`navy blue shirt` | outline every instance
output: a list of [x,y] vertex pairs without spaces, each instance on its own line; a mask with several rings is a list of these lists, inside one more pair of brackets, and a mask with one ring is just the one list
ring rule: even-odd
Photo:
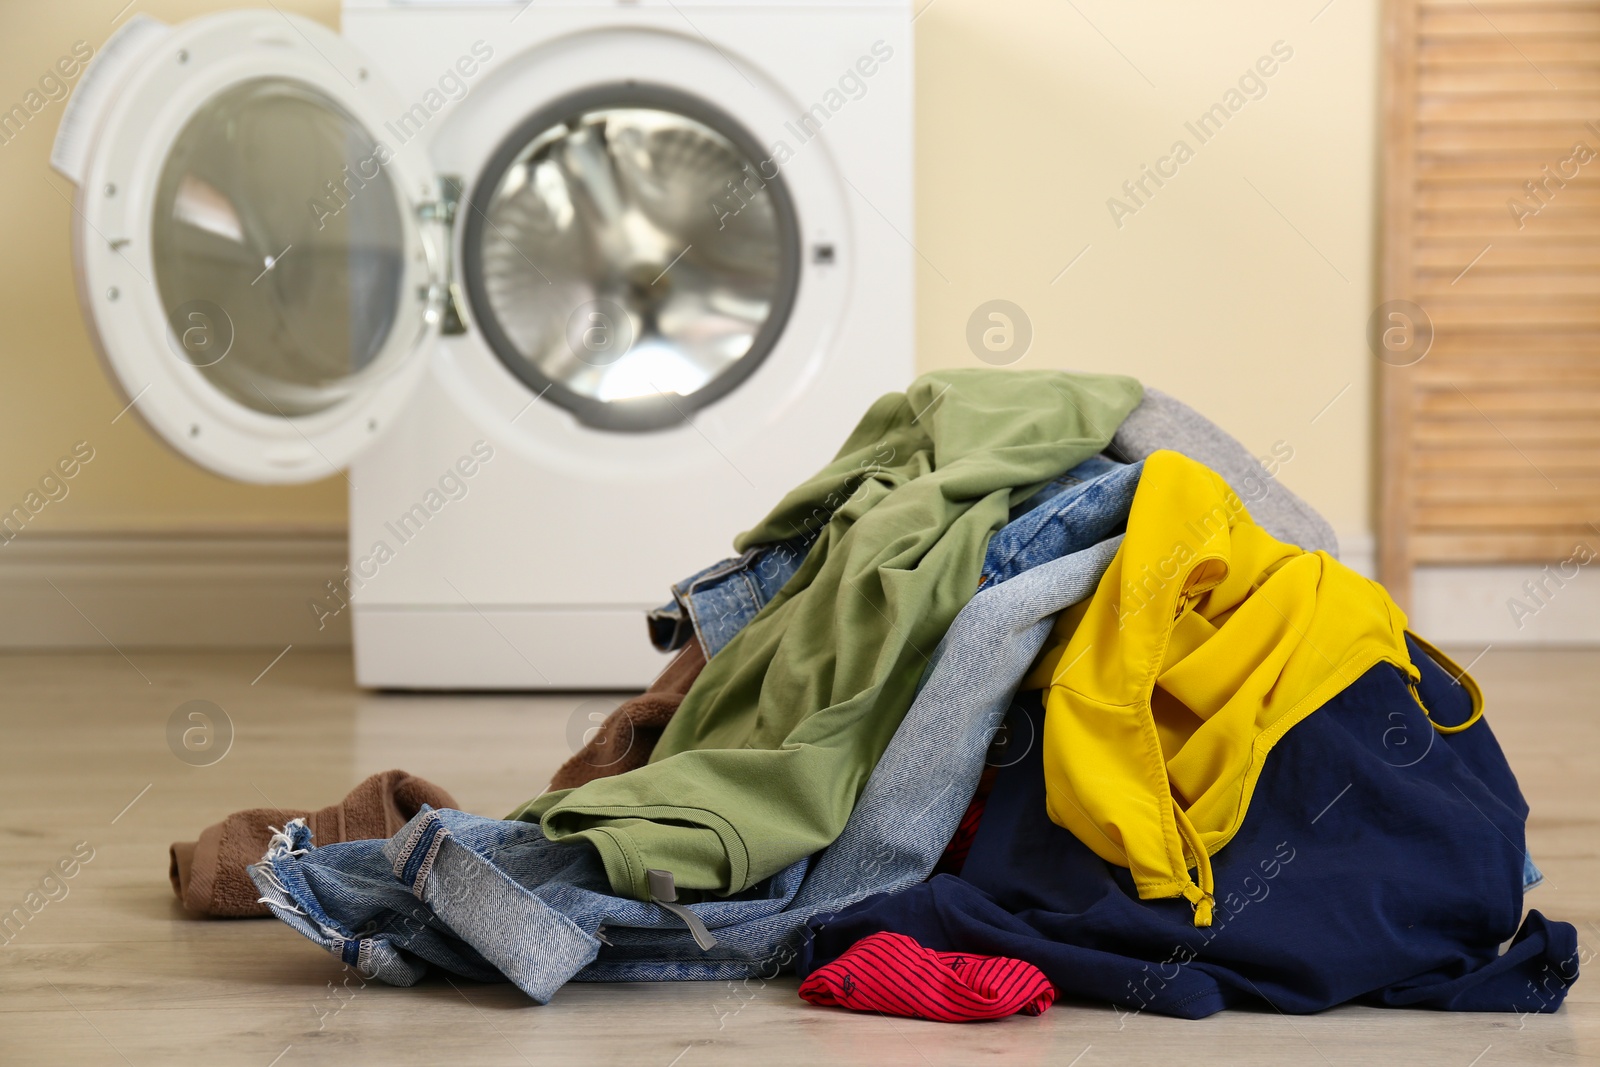
[[[1036,692],[1020,696],[1008,723],[1009,746],[961,876],[943,875],[899,893],[870,897],[837,915],[813,920],[798,964],[803,976],[879,929],[905,933],[930,949],[1020,958],[1039,966],[1064,996],[1187,1018],[1201,1018],[1229,1006],[1264,1003],[1284,1013],[1312,1012],[1347,1002],[1471,1011],[1548,1012],[1557,1009],[1578,972],[1575,928],[1523,909],[1526,804],[1486,720],[1452,736],[1435,732],[1394,666],[1381,663],[1287,733],[1268,756],[1240,831],[1213,857],[1217,904],[1212,927],[1196,928],[1185,900],[1139,900],[1128,871],[1103,860],[1047,817],[1040,746],[1043,712]],[[1441,725],[1463,723],[1471,713],[1470,695],[1415,643],[1407,644],[1422,675],[1420,697]]]

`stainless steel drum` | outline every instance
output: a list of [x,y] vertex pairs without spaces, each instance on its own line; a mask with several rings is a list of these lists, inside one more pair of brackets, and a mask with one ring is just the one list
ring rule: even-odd
[[457,221],[464,227],[462,271],[477,327],[506,366],[544,399],[562,405],[588,426],[621,431],[653,430],[675,425],[736,387],[756,369],[780,337],[798,285],[800,252],[798,220],[777,162],[731,118],[698,98],[667,88],[628,84],[583,91],[540,110],[510,135],[489,162]]

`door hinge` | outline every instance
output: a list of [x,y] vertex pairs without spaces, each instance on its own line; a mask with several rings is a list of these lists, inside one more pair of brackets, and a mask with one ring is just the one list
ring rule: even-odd
[[441,331],[442,335],[461,335],[467,332],[461,309],[462,296],[454,267],[454,222],[458,211],[464,184],[458,176],[440,175],[437,181],[435,196],[417,206],[420,221],[434,224],[440,231],[444,291],[442,298]]

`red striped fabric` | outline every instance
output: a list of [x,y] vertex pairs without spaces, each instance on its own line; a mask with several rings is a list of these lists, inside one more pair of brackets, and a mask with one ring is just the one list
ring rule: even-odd
[[959,875],[964,865],[980,824],[986,803],[987,791],[980,791],[971,801],[946,849],[932,871],[932,875],[945,874]]
[[881,931],[862,939],[832,962],[811,973],[801,984],[798,994],[809,1003],[930,1020],[952,1022],[997,1019],[1015,1014],[1040,1015],[1054,1002],[1055,988],[1036,966],[1018,959],[931,951],[905,935]]

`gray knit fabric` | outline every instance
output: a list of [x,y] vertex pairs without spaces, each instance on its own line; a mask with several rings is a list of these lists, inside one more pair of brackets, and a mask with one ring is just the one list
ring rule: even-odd
[[1310,551],[1323,550],[1338,559],[1338,545],[1332,528],[1318,512],[1269,474],[1243,445],[1195,410],[1156,389],[1145,388],[1143,401],[1124,421],[1105,452],[1113,458],[1132,463],[1165,448],[1201,462],[1222,476],[1244,501],[1253,519],[1276,538]]

